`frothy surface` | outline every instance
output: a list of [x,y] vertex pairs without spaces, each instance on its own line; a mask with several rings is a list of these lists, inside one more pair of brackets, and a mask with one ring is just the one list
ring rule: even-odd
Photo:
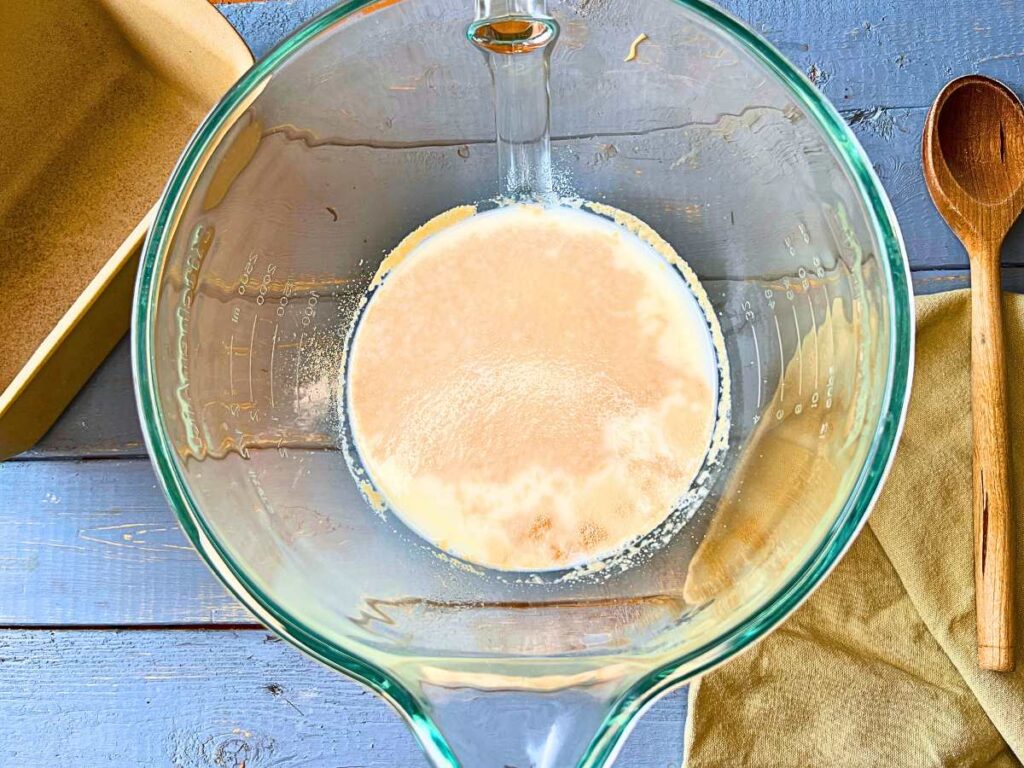
[[387,274],[365,307],[350,346],[346,387],[348,420],[359,456],[380,495],[414,530],[440,548],[480,565],[507,570],[543,570],[568,567],[611,553],[662,523],[691,485],[707,453],[715,422],[717,381],[714,349],[704,314],[680,274],[638,237],[597,215],[575,209],[517,205],[463,218],[424,239]]

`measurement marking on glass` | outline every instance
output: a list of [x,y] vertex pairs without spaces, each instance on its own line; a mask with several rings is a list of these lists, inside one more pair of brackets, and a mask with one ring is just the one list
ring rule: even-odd
[[797,313],[795,308],[795,304],[791,303],[791,307],[796,331],[797,346],[798,368],[798,398],[802,398],[803,370],[803,365],[802,342],[803,338],[798,319]]
[[814,340],[815,358],[814,388],[816,393],[818,392],[820,380],[819,376],[820,364],[819,342],[818,335],[818,327],[810,295],[808,292],[806,296],[812,323]]
[[270,405],[272,409],[275,405],[274,384],[274,362],[276,350],[279,328],[279,324],[275,323],[270,355],[269,374]]
[[295,376],[294,395],[295,409],[298,410],[299,404],[299,384],[302,359],[301,358],[303,348],[306,335],[305,332],[301,332],[299,339],[296,357]]
[[[828,367],[828,376],[826,384],[824,409],[827,410],[831,409],[835,392],[835,376],[836,354],[835,329],[831,311],[832,304],[830,295],[828,290],[827,283],[823,284],[827,305],[827,309],[828,313],[827,318],[830,331],[830,338],[831,354],[830,363]],[[827,429],[827,423],[823,422],[821,435],[824,435]]]
[[234,334],[231,334],[231,338],[227,339],[227,379],[231,384],[231,396],[234,397]]
[[760,409],[762,402],[762,383],[763,375],[761,365],[761,360],[756,330],[752,324],[751,329],[753,338],[756,364],[757,370],[757,408]]
[[[836,355],[835,334],[834,323],[830,322],[829,325],[831,341],[831,360],[834,365]],[[823,283],[823,286],[826,299],[826,309],[830,319],[832,304],[831,299],[827,285],[827,283]]]
[[785,358],[780,326],[777,314],[773,313],[773,317],[778,343],[780,355],[779,382],[780,400],[780,404],[784,402],[785,396],[785,384],[784,375],[785,363],[784,365]]
[[249,347],[248,383],[249,387],[249,401],[255,404],[252,372],[254,343],[258,316],[254,315],[253,320],[250,338]]

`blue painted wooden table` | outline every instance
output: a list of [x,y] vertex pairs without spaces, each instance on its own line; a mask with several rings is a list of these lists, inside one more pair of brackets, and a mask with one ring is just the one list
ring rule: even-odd
[[[384,767],[426,765],[409,733],[389,707],[354,684],[307,659],[263,630],[224,592],[187,545],[159,491],[144,452],[134,410],[127,347],[123,342],[42,442],[28,453],[0,467],[0,726],[0,766],[241,766]],[[927,106],[945,80],[974,70],[1000,77],[1021,92],[1024,83],[1024,3],[1013,0],[786,0],[728,0],[725,5],[768,37],[824,90],[859,134],[893,200],[905,234],[918,292],[966,286],[966,257],[933,210],[920,176],[918,141]],[[618,765],[633,768],[667,768],[681,763],[685,698],[678,692],[657,703],[632,734]],[[330,4],[328,0],[270,0],[221,6],[258,56],[301,22]],[[1017,228],[1004,252],[1007,285],[1024,287],[1024,228]]]

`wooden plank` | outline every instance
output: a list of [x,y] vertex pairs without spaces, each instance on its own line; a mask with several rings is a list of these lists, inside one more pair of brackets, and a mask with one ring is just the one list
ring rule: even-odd
[[[890,0],[864,0],[855,4],[840,0],[806,0],[782,3],[763,0],[720,0],[717,4],[742,19],[768,39],[814,80],[828,97],[841,107],[870,110],[880,107],[926,107],[944,82],[959,74],[979,71],[1005,80],[1014,87],[1024,84],[1019,65],[1024,53],[1019,33],[1024,23],[1024,6],[1004,0],[919,0],[913,3],[897,3]],[[221,11],[241,32],[258,58],[298,25],[333,5],[335,0],[266,0],[257,3],[245,2],[221,6]]]
[[[427,765],[403,722],[385,703],[346,678],[310,660],[291,647],[260,630],[214,632],[198,631],[0,631],[0,761],[9,768],[49,765],[96,766],[100,765],[253,768],[305,766],[312,768],[389,768]],[[681,762],[685,693],[679,690],[658,702],[639,722],[616,765],[625,768],[675,768]]]
[[983,72],[1019,88],[1023,83],[1020,67],[1022,51],[1020,30],[1024,19],[1024,5],[1002,0],[918,0],[910,4],[885,0],[862,0],[854,4],[843,0],[804,0],[782,3],[763,0],[724,0],[721,4],[760,31],[812,79],[837,106],[871,110],[880,107],[927,107],[944,82],[963,73]]
[[246,611],[232,598],[206,568],[182,534],[159,488],[147,459],[94,462],[10,462],[0,465],[0,554],[0,626],[45,625],[254,623]]

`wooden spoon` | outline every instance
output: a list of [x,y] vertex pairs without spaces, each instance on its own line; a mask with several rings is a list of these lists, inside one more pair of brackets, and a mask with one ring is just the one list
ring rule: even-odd
[[939,94],[927,118],[923,138],[924,176],[938,211],[965,246],[970,260],[972,292],[971,401],[973,440],[973,493],[978,661],[982,669],[1008,671],[1014,668],[1011,524],[1011,496],[1005,372],[1001,304],[1000,251],[1004,238],[1024,207],[1024,106],[1006,86],[984,76],[968,76],[952,81]]

